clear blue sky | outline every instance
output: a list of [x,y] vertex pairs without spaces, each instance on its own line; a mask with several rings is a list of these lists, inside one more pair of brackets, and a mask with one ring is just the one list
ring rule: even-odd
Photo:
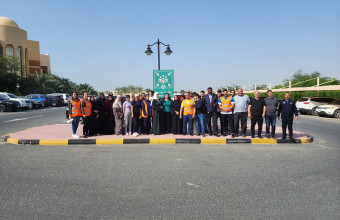
[[146,44],[155,42],[158,38],[165,43],[170,43],[173,53],[170,57],[164,54],[165,48],[161,47],[161,69],[175,69],[175,90],[185,89],[198,90],[210,86],[215,87],[236,84],[249,87],[254,84],[277,84],[297,70],[302,69],[306,72],[319,71],[325,76],[340,77],[340,0],[305,0],[259,1],[255,0],[189,1],[179,0],[165,1],[130,1],[126,0],[116,1],[72,1],[68,0],[48,1],[25,1],[11,0],[1,5],[0,15],[12,18],[22,28],[29,32],[27,38],[40,41],[41,53],[50,53],[52,70],[56,74],[80,83],[86,82],[94,85],[97,90],[111,90],[119,86],[132,84],[152,88],[152,70],[157,68],[157,58],[156,47],[152,48],[155,53],[150,56],[145,56]]

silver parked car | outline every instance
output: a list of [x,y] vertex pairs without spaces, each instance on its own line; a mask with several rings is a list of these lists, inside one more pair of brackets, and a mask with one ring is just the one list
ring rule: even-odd
[[316,114],[320,116],[328,116],[338,118],[340,118],[340,99],[336,100],[335,100],[328,104],[321,105],[316,108]]

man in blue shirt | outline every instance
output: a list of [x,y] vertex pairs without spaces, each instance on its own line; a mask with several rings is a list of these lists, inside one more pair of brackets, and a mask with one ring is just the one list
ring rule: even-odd
[[292,141],[293,137],[293,116],[295,115],[297,121],[298,119],[298,112],[296,106],[295,101],[290,99],[290,94],[291,93],[287,92],[285,94],[285,99],[281,101],[278,110],[278,119],[279,121],[281,117],[282,119],[282,139],[286,139],[286,129],[288,124],[289,136],[289,137]]

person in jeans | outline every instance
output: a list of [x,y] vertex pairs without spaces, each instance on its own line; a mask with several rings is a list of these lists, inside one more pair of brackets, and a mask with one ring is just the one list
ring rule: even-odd
[[194,97],[195,105],[194,104],[196,111],[196,126],[197,134],[198,136],[203,135],[201,136],[205,137],[205,121],[204,108],[205,106],[204,99],[202,99],[198,93],[194,93]]
[[126,100],[123,104],[124,121],[125,135],[130,135],[131,133],[132,124],[131,109],[130,95],[126,95]]
[[69,110],[69,119],[73,118],[72,125],[72,137],[74,138],[78,138],[80,137],[76,134],[80,119],[82,116],[81,105],[81,101],[78,97],[78,96],[77,92],[73,92],[72,97],[69,102],[68,108]]
[[260,98],[260,93],[257,91],[255,91],[254,94],[254,98],[251,99],[248,108],[248,116],[251,120],[251,138],[255,138],[255,128],[256,122],[258,125],[258,138],[263,138],[262,135],[262,131],[263,119],[265,116],[266,108],[266,104],[264,100]]
[[228,131],[228,126],[229,124],[231,134],[234,139],[235,136],[233,118],[233,109],[235,104],[234,100],[232,96],[228,96],[228,90],[226,89],[224,89],[223,94],[223,96],[218,99],[218,103],[220,107],[221,111],[221,131],[223,136],[226,136]]
[[[273,96],[273,94],[271,90],[267,90],[267,96],[264,100],[266,104],[266,113],[265,117],[266,125],[266,137],[269,138],[275,138],[276,119],[278,104],[278,100],[277,98]],[[270,131],[270,125],[271,127],[271,134]]]
[[[207,111],[207,123],[208,131],[210,136],[214,134],[214,135],[218,137],[220,135],[218,135],[217,116],[217,105],[218,100],[217,95],[212,92],[212,88],[210,86],[208,89],[208,94],[205,95],[204,98]],[[213,125],[213,129],[212,131],[211,123],[211,119],[213,119],[212,121]]]
[[190,98],[190,93],[188,92],[187,91],[185,95],[186,97],[186,98],[183,102],[182,100],[180,115],[180,119],[184,118],[183,119],[183,135],[184,137],[187,133],[187,125],[189,122],[189,132],[190,136],[193,136],[193,120],[195,117],[195,110],[196,112],[194,105],[195,105],[195,101]]
[[286,134],[287,124],[288,126],[289,134],[289,138],[292,140],[294,140],[293,135],[293,116],[295,115],[297,121],[299,117],[298,118],[298,114],[296,106],[295,101],[290,99],[290,94],[291,93],[287,92],[285,94],[285,99],[281,101],[278,110],[278,119],[282,118],[282,139],[286,139]]
[[[217,102],[216,110],[217,114],[217,122],[219,118],[221,128],[220,131],[221,135],[223,135],[222,126],[222,121],[221,112],[220,105],[218,103],[218,101]],[[222,97],[222,92],[219,88],[219,90],[217,90],[217,100],[218,100]]]
[[[204,104],[202,108],[202,111],[204,115],[204,125],[205,133],[208,132],[207,127],[207,108],[205,104]],[[205,91],[203,89],[200,93],[200,96],[202,100],[204,100],[205,103],[204,97],[205,95]]]
[[242,137],[246,137],[247,123],[247,118],[248,114],[247,113],[250,100],[248,96],[243,94],[243,90],[240,88],[237,90],[238,94],[237,96],[234,96],[234,100],[235,104],[234,109],[234,122],[235,132],[235,136],[238,137],[239,133],[239,123],[241,120],[241,131]]

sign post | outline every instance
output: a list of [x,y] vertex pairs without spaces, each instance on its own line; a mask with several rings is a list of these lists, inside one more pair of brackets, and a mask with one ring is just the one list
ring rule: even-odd
[[158,92],[160,97],[160,98],[164,98],[165,93],[169,93],[169,94],[172,99],[174,95],[174,70],[153,70],[153,88],[154,92]]

